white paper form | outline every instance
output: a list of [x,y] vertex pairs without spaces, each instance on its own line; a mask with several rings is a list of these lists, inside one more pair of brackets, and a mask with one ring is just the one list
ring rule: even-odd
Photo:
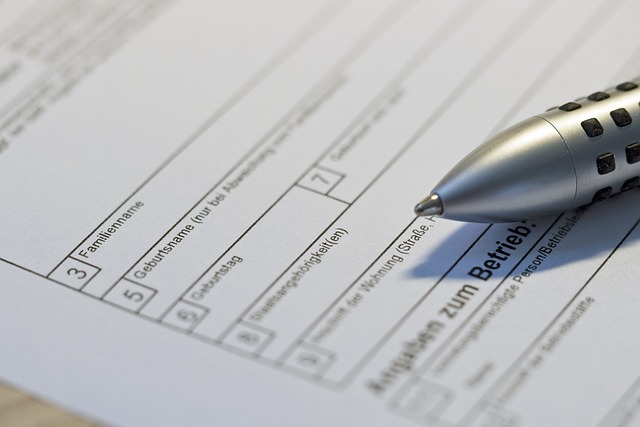
[[[409,1],[294,2],[102,1],[2,2],[0,40],[0,283],[2,287],[0,378],[103,423],[119,425],[493,425],[626,425],[637,420],[640,343],[634,333],[638,207],[637,190],[562,216],[507,224],[464,224],[433,218],[413,218],[412,207],[458,159],[497,129],[545,109],[617,83],[640,47],[635,21],[639,7],[630,1],[589,2],[484,0],[455,3]],[[501,265],[489,271],[483,264],[494,253]]]

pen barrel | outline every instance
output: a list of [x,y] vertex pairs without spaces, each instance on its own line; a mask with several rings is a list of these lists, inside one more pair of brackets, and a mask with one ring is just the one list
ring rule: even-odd
[[640,81],[623,83],[613,88],[567,103],[512,126],[485,142],[456,165],[431,192],[438,195],[443,207],[443,216],[451,219],[475,222],[503,222],[554,214],[606,199],[610,195],[636,187],[640,183]]
[[572,159],[576,175],[576,197],[570,208],[574,208],[605,199],[610,195],[636,187],[640,180],[640,83],[635,81],[625,83],[601,92],[596,92],[588,96],[552,109],[538,116],[547,121],[556,129],[566,144]]
[[433,191],[442,200],[445,218],[471,222],[502,222],[518,220],[526,217],[543,216],[570,209],[576,194],[576,179],[572,160],[567,147],[558,131],[547,121],[541,118],[533,117],[501,132],[474,150],[454,167],[438,184]]

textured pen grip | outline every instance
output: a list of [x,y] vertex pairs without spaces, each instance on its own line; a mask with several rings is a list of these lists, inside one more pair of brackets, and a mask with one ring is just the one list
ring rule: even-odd
[[574,163],[577,180],[577,192],[574,207],[603,200],[613,194],[639,186],[640,180],[640,81],[630,81],[618,85],[607,90],[595,92],[588,96],[552,109],[538,116],[546,120],[557,129],[566,144]]

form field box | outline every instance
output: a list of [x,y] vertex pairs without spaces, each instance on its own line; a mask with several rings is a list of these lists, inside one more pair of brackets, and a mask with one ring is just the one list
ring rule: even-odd
[[489,405],[481,412],[476,420],[470,425],[473,427],[518,427],[521,423],[518,416],[514,413],[496,405]]
[[167,314],[163,317],[162,322],[169,324],[188,331],[192,331],[208,313],[209,311],[206,307],[187,301],[181,300],[175,304]]
[[124,279],[119,282],[104,296],[103,300],[107,301],[120,307],[137,313],[154,297],[157,292],[156,290],[147,286],[139,284],[128,279]]
[[255,356],[259,356],[264,349],[272,342],[276,335],[274,331],[247,322],[241,321],[236,325],[224,339],[224,344],[249,353]]
[[419,379],[401,394],[395,402],[395,410],[410,418],[423,421],[427,419],[432,420],[437,419],[453,397],[449,389],[438,384],[421,379]]
[[55,270],[50,273],[49,278],[59,283],[77,290],[81,290],[85,286],[97,275],[100,270],[100,268],[68,256]]
[[344,177],[344,175],[328,169],[318,166],[314,166],[298,183],[299,186],[306,189],[325,195],[329,193]]
[[307,375],[320,378],[324,372],[328,369],[335,359],[335,354],[332,352],[306,343],[302,343],[293,351],[285,361],[285,365],[303,373]]

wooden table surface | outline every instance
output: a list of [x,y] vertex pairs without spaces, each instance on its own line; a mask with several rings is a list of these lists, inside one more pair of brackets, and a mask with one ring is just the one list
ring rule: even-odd
[[0,383],[0,426],[17,427],[80,427],[97,426],[97,424],[89,422],[49,404],[18,391],[10,387]]

